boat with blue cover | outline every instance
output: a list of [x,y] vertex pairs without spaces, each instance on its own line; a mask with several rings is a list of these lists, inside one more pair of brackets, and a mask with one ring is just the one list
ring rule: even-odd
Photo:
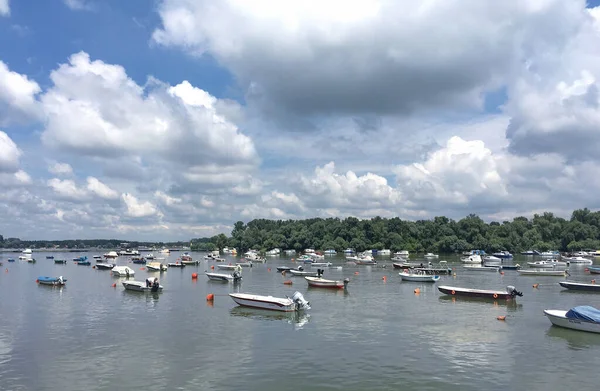
[[62,277],[63,276],[55,277],[40,276],[39,278],[38,276],[37,282],[42,285],[58,286],[62,286],[66,285],[67,280]]
[[587,268],[590,273],[593,274],[600,274],[600,267],[593,267],[591,266]]
[[544,314],[546,315],[553,325],[560,327],[576,330],[596,333],[600,333],[600,310],[590,306],[576,306],[567,311],[563,310],[554,310],[548,309],[544,310]]

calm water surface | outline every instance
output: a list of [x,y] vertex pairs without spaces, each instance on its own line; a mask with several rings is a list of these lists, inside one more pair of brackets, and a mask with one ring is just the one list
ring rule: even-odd
[[[554,328],[541,312],[544,308],[568,309],[576,305],[600,306],[600,295],[567,292],[558,286],[559,277],[519,277],[516,272],[492,273],[463,271],[457,257],[447,258],[456,269],[456,276],[443,276],[439,284],[483,288],[502,288],[512,284],[525,293],[516,305],[447,298],[437,291],[436,285],[402,282],[388,258],[379,258],[388,268],[345,265],[343,257],[329,258],[343,266],[342,270],[326,270],[325,278],[351,278],[347,292],[310,289],[301,277],[284,277],[275,271],[275,265],[295,265],[286,257],[270,257],[267,263],[244,269],[241,287],[208,281],[202,273],[215,263],[203,261],[198,267],[171,269],[161,275],[147,272],[134,265],[137,281],[156,274],[165,288],[160,296],[125,291],[111,273],[73,264],[56,265],[42,253],[34,253],[35,265],[20,261],[8,263],[6,259],[20,254],[1,254],[0,295],[0,390],[264,390],[553,390],[598,388],[595,368],[600,367],[600,335]],[[302,292],[313,308],[304,315],[275,313],[237,307],[227,294],[235,291],[279,296],[292,295],[295,290]],[[63,276],[69,280],[64,289],[36,285],[37,276]],[[573,280],[590,281],[582,266],[570,268]],[[76,253],[53,253],[54,257],[70,259],[80,255]],[[214,305],[208,305],[205,298],[209,292],[215,295]],[[282,284],[288,278],[295,282],[292,287]],[[117,264],[128,264],[127,258],[119,257]],[[193,272],[201,273],[197,281],[190,279]],[[498,315],[506,315],[506,322],[495,320]],[[204,254],[194,253],[194,259],[202,259]],[[171,262],[179,253],[171,254]],[[85,253],[90,259],[95,253]]]

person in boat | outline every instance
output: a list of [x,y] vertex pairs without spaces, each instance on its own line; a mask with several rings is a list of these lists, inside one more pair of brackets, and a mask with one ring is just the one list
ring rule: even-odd
[[148,288],[152,287],[153,283],[154,282],[152,278],[151,279],[150,277],[146,279],[146,287],[148,287]]
[[157,292],[159,289],[160,285],[158,279],[159,278],[155,278],[152,284],[151,291],[153,292]]
[[126,278],[129,278],[130,276],[129,270],[127,267],[126,272]]
[[57,280],[58,284],[61,285],[64,283],[63,276],[59,276]]

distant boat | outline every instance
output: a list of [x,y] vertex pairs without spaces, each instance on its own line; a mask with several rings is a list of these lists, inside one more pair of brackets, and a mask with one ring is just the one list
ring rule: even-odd
[[345,289],[350,280],[347,278],[343,280],[333,280],[325,279],[321,277],[314,277],[306,276],[305,279],[310,287],[326,288],[335,289]]
[[111,273],[113,276],[124,277],[132,277],[135,275],[135,271],[127,266],[115,266],[114,268],[113,266]]
[[229,295],[238,305],[248,307],[270,310],[289,312],[311,309],[309,302],[304,299],[303,295],[299,292],[295,292],[292,298],[287,297],[283,298],[242,293],[230,293]]
[[527,250],[529,251],[525,251],[521,252],[521,255],[530,256],[536,255],[540,255],[540,253],[538,251],[534,250]]
[[596,333],[600,333],[600,310],[590,306],[580,306],[569,309],[569,311],[545,309],[544,313],[553,325],[560,327],[576,330]]
[[539,256],[544,257],[557,257],[561,254],[557,251],[544,251],[539,254]]
[[67,280],[62,277],[63,276],[56,277],[52,277],[40,276],[42,277],[38,277],[37,282],[42,285],[58,286],[62,286],[66,285]]
[[329,250],[325,250],[324,253],[326,255],[333,255],[337,253],[336,250],[332,249],[327,249]]
[[399,275],[403,281],[420,282],[435,282],[439,281],[441,277],[437,275],[430,275],[422,273],[416,272],[418,273],[413,273],[409,271],[405,272],[400,272]]
[[67,260],[63,259],[54,259],[54,263],[57,264],[65,264],[65,265],[67,264]]
[[500,266],[495,266],[475,265],[465,265],[463,269],[471,271],[492,272],[498,272],[502,269],[501,268]]
[[508,258],[513,258],[513,256],[510,252],[506,251],[502,251],[494,253],[492,255],[497,257],[505,259]]
[[426,253],[424,256],[424,258],[429,259],[439,258],[439,255],[437,254],[430,253]]
[[32,254],[32,250],[30,249],[24,249],[22,252],[22,254],[29,255],[31,255]]
[[232,273],[233,274],[215,273],[205,272],[206,276],[210,279],[208,280],[223,282],[229,282],[231,281],[235,283],[240,282],[242,279],[241,271],[237,270]]
[[593,261],[590,259],[585,258],[580,256],[575,256],[573,257],[563,257],[561,258],[562,260],[570,262],[572,264],[585,264],[589,265],[593,264]]
[[150,272],[153,272],[157,271],[161,272],[167,270],[167,266],[166,266],[159,262],[151,262],[146,264],[146,270]]
[[296,276],[302,276],[307,277],[305,276],[313,277],[317,277],[318,273],[317,271],[305,271],[296,269],[292,269],[288,271],[291,275]]
[[100,263],[96,264],[96,269],[99,270],[111,270],[116,266],[115,264],[105,263]]
[[438,290],[442,293],[449,295],[456,296],[461,296],[481,298],[490,299],[503,299],[508,300],[513,299],[517,296],[522,296],[522,293],[516,290],[515,286],[507,286],[505,291],[494,290],[490,290],[474,289],[457,287],[447,286],[438,286]]
[[225,270],[236,270],[236,265],[226,264],[218,264],[220,265],[216,265],[218,269]]
[[569,262],[562,262],[555,259],[551,259],[553,260],[542,260],[534,262],[527,262],[528,266],[532,268],[551,269],[558,267],[565,267],[569,266]]
[[178,262],[174,262],[176,263],[168,263],[167,266],[169,267],[178,268],[182,268],[186,266],[185,264]]
[[563,282],[559,282],[559,285],[567,289],[572,290],[584,291],[595,292],[600,292],[600,284],[590,283],[584,283],[564,281]]
[[465,258],[462,258],[461,261],[462,263],[469,264],[480,264],[482,263],[482,259],[480,255],[478,254],[472,254]]
[[163,292],[163,286],[159,284],[155,285],[149,286],[144,282],[138,281],[123,281],[122,284],[125,289],[130,291],[143,292],[147,293],[152,292],[152,293],[159,292]]
[[562,277],[567,276],[569,275],[567,270],[550,270],[540,269],[538,270],[534,269],[530,269],[532,270],[517,270],[517,271],[520,275],[527,276],[558,276]]
[[118,257],[119,255],[114,251],[110,251],[110,252],[103,254],[104,258],[110,259],[114,259]]
[[51,256],[46,256],[46,259],[54,259],[54,256],[53,256],[49,255]]

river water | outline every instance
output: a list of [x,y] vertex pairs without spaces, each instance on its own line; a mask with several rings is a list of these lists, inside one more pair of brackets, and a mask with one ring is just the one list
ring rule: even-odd
[[[455,256],[446,258],[456,270],[456,276],[443,276],[438,284],[489,289],[514,285],[525,294],[513,304],[447,298],[438,292],[435,284],[402,282],[387,257],[378,259],[388,266],[348,266],[340,255],[329,259],[343,266],[342,270],[326,270],[325,278],[351,278],[347,292],[308,288],[302,277],[284,277],[275,270],[276,265],[297,266],[286,257],[270,257],[267,263],[244,269],[241,286],[207,281],[203,273],[215,263],[202,261],[200,266],[169,270],[159,276],[165,292],[155,295],[125,291],[111,273],[73,264],[56,265],[45,257],[50,253],[34,253],[36,264],[19,261],[8,263],[6,259],[20,254],[1,255],[0,295],[0,390],[263,390],[508,390],[542,390],[595,389],[599,378],[594,369],[600,366],[600,335],[552,327],[541,311],[547,308],[568,309],[579,304],[600,307],[600,295],[564,291],[557,283],[561,277],[523,277],[510,270],[503,274],[464,271]],[[278,296],[292,295],[298,289],[312,305],[312,309],[301,315],[238,308],[227,294],[235,291]],[[35,284],[37,276],[67,277],[67,287],[60,289]],[[151,275],[121,256],[116,262],[135,268],[137,281]],[[591,281],[583,266],[570,268],[573,280]],[[52,253],[57,259],[96,254]],[[214,304],[205,301],[208,293],[215,294]],[[285,279],[293,279],[293,286],[283,285]],[[202,259],[203,253],[192,253],[194,259]],[[190,277],[193,272],[200,273],[196,281]],[[506,315],[506,321],[496,320],[499,315]],[[525,258],[515,260],[524,265]],[[171,262],[179,255],[172,253]]]

